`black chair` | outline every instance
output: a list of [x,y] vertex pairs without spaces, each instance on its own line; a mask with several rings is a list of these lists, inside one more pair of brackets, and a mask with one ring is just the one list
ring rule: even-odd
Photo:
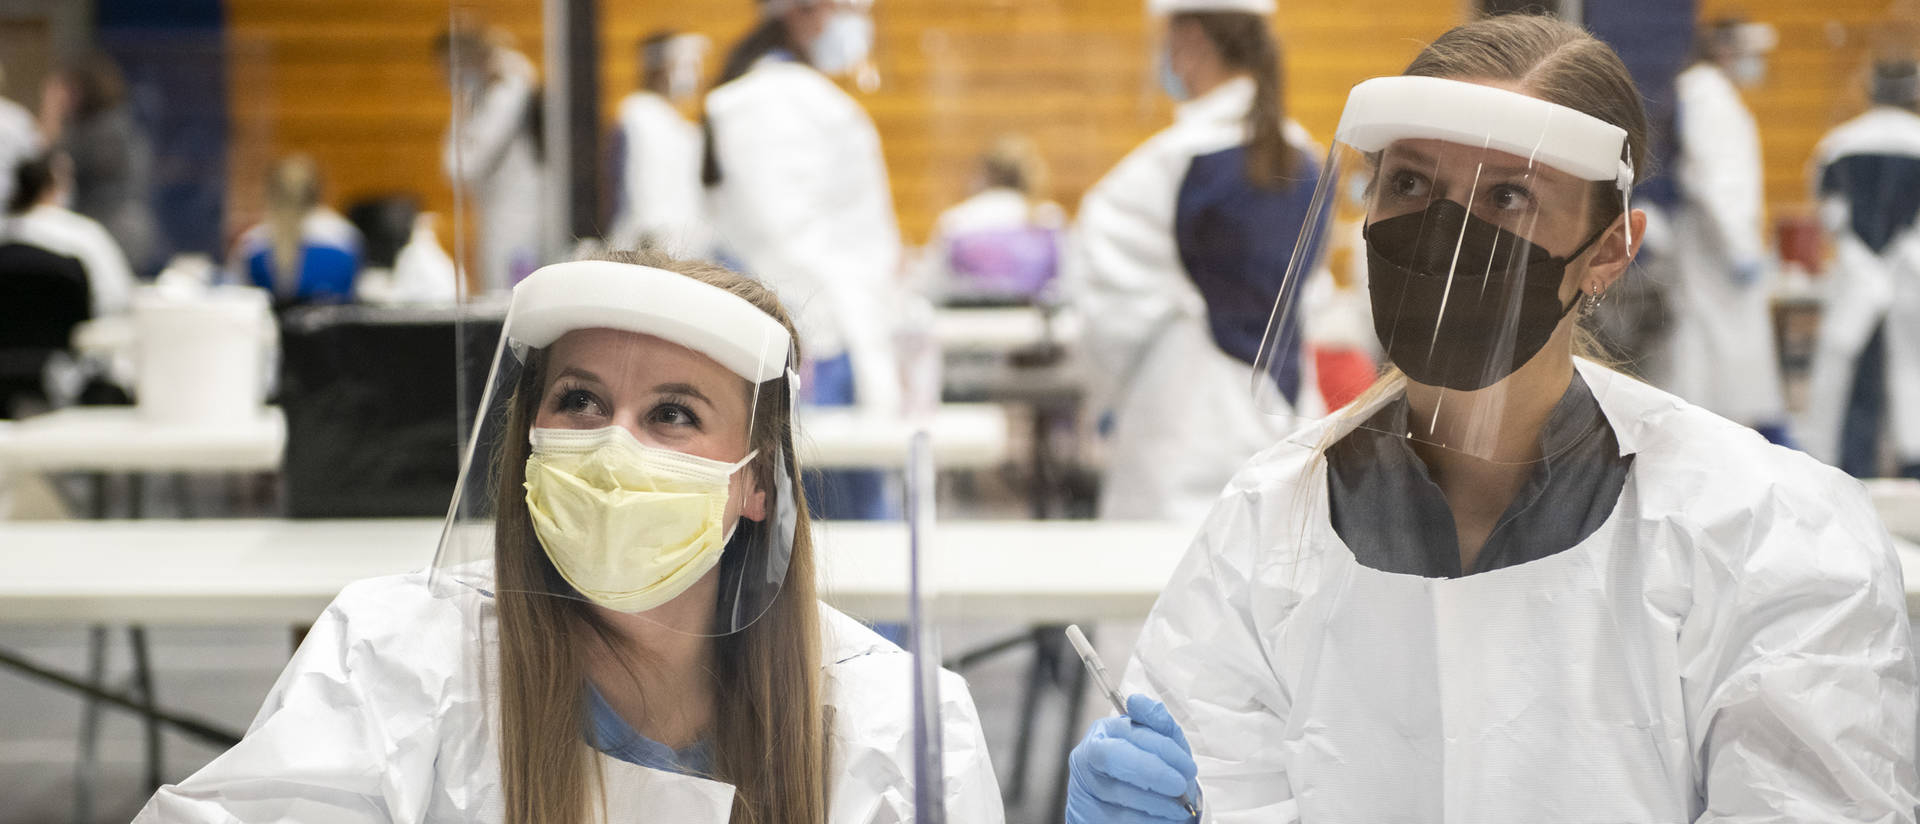
[[389,194],[365,198],[355,202],[348,207],[345,217],[361,232],[363,241],[363,264],[368,267],[393,268],[400,250],[410,238],[415,218],[420,210],[418,198],[407,194]]
[[13,418],[18,400],[28,397],[43,397],[43,372],[53,354],[69,349],[73,328],[91,316],[90,291],[84,267],[77,259],[60,255],[39,247],[18,243],[0,244],[0,418]]
[[[497,316],[455,324],[456,309],[313,306],[290,310],[281,317],[282,356],[278,399],[288,421],[284,471],[288,515],[307,518],[440,516],[446,513],[457,477],[460,444],[457,420],[477,407],[481,386],[469,385],[464,399],[456,375],[456,354],[466,357],[473,385],[483,382],[503,321]],[[464,329],[467,345],[457,354],[456,328]]]

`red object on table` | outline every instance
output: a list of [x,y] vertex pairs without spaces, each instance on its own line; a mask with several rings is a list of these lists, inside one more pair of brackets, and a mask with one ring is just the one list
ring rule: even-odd
[[1320,391],[1329,410],[1341,408],[1366,390],[1378,376],[1378,368],[1368,353],[1363,350],[1351,348],[1326,348],[1316,347],[1313,352]]
[[1818,221],[1813,215],[1783,215],[1776,220],[1776,233],[1778,249],[1782,263],[1797,263],[1805,273],[1816,276],[1822,272],[1822,231]]

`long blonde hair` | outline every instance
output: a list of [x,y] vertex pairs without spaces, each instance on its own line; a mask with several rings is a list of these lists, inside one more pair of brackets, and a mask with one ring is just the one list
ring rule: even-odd
[[[529,357],[510,403],[506,433],[495,456],[496,556],[500,702],[499,747],[506,821],[510,824],[578,824],[602,801],[594,757],[583,737],[588,719],[586,650],[611,638],[611,630],[580,600],[541,594],[568,591],[534,535],[522,488],[529,449],[528,433],[544,387],[546,355],[536,349]],[[793,448],[792,411],[785,377],[761,384],[751,441],[759,456],[751,466],[761,489],[772,490],[777,456],[784,455],[798,516],[785,582],[767,612],[747,628],[714,641],[715,710],[708,738],[713,754],[712,778],[735,785],[732,821],[753,824],[825,824],[827,743],[822,704],[820,631],[808,510]],[[712,265],[678,260],[651,250],[605,253],[600,259],[670,270],[741,296],[794,332],[791,320],[769,289],[747,278]],[[722,556],[723,576],[730,559]]]
[[305,240],[302,229],[306,217],[320,202],[320,184],[318,167],[310,156],[295,153],[274,164],[267,186],[266,219],[271,250],[272,287],[277,294],[291,297],[297,290],[301,280]]

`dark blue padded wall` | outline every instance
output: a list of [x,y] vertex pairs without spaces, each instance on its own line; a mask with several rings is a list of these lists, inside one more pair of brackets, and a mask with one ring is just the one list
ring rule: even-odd
[[1669,207],[1678,201],[1670,173],[1675,152],[1672,136],[1674,112],[1674,78],[1687,64],[1692,49],[1697,11],[1697,0],[1589,0],[1584,5],[1585,25],[1597,36],[1611,45],[1620,55],[1644,94],[1655,133],[1650,146],[1656,176],[1635,192],[1637,197]]
[[137,119],[146,127],[154,155],[152,196],[160,230],[159,257],[182,251],[202,252],[220,259],[226,252],[223,235],[224,207],[228,174],[229,118],[225,17],[222,0],[96,0],[98,44],[122,66]]

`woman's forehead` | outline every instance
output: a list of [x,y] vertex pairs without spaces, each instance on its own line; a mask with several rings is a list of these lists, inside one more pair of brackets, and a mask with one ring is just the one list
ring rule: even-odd
[[563,371],[586,372],[605,382],[619,384],[671,381],[717,388],[740,382],[738,377],[710,357],[684,346],[651,335],[605,328],[591,328],[568,332],[556,340],[549,349],[549,382]]

